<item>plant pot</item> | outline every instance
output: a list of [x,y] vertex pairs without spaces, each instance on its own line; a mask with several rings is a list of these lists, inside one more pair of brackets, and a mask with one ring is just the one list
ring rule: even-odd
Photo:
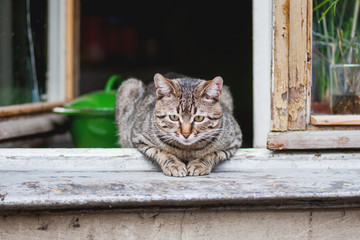
[[328,102],[312,102],[311,105],[311,114],[330,114],[331,112],[330,107]]
[[330,67],[330,104],[331,110],[333,114],[360,114],[360,64],[332,64]]

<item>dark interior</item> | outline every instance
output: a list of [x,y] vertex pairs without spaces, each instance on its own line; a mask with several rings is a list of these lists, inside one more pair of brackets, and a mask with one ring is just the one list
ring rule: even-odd
[[101,2],[93,0],[81,0],[81,64],[80,95],[96,90],[103,89],[108,77],[113,74],[120,74],[123,78],[135,77],[147,82],[151,82],[155,73],[175,72],[194,77],[209,80],[217,76],[222,76],[225,84],[230,86],[235,102],[235,116],[242,129],[244,137],[243,147],[252,147],[253,130],[252,117],[252,12],[251,1],[238,2],[167,1],[118,1],[102,0]]

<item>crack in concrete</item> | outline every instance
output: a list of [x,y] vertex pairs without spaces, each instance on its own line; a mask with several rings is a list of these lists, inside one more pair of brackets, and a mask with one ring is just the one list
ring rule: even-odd
[[180,221],[180,240],[184,239],[183,238],[183,221],[185,217],[185,211],[183,211],[183,213],[182,217]]

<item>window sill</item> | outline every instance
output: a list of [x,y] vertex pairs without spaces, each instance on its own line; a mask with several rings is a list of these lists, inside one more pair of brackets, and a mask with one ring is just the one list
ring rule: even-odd
[[267,148],[271,150],[295,150],[318,149],[360,149],[360,130],[323,130],[319,129],[317,130],[298,131],[278,132],[270,132],[268,135],[267,144]]
[[66,103],[64,102],[41,102],[37,103],[31,103],[14,105],[6,106],[1,106],[0,109],[0,117],[9,117],[18,115],[31,114],[38,113],[47,112],[51,111],[54,107],[58,107],[62,106]]
[[51,113],[36,113],[38,114],[16,116],[8,117],[0,119],[0,146],[5,145],[2,143],[6,143],[17,140],[21,140],[21,138],[27,138],[31,135],[34,140],[34,136],[47,135],[64,132],[66,128],[67,117],[62,115]]
[[360,116],[358,115],[311,115],[310,118],[310,124],[314,125],[323,126],[353,126],[360,125]]
[[0,152],[1,178],[0,191],[0,211],[68,210],[79,209],[102,209],[152,207],[161,207],[239,206],[249,209],[281,209],[355,207],[360,207],[359,199],[360,195],[360,152],[284,153],[273,152],[263,149],[239,149],[233,159],[220,165],[209,176],[177,178],[164,176],[157,167],[147,160],[136,149],[4,149]]

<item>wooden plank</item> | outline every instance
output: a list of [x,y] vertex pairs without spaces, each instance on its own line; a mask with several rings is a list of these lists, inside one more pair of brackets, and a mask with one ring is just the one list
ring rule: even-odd
[[288,119],[288,70],[289,64],[288,60],[289,48],[289,6],[290,0],[278,0],[274,2],[273,10],[274,18],[274,33],[273,58],[272,62],[273,66],[272,81],[272,89],[271,87],[272,97],[271,105],[272,110],[271,114],[272,120],[272,131],[287,131]]
[[56,130],[60,126],[65,124],[66,120],[66,116],[58,114],[47,113],[41,114],[34,116],[27,116],[0,122],[0,140],[6,140],[26,136],[45,133],[50,132]]
[[80,95],[80,27],[81,15],[80,0],[73,0],[75,1],[74,6],[74,79],[73,84],[74,88],[73,97],[76,97]]
[[307,66],[308,22],[308,0],[290,0],[290,22],[289,45],[289,94],[288,117],[288,130],[305,130],[306,128],[307,95],[307,82],[308,78],[307,73]]
[[360,115],[312,115],[311,118],[311,122],[309,122],[313,125],[360,125]]
[[273,132],[268,135],[267,148],[272,150],[299,149],[335,149],[339,148],[348,149],[355,149],[360,148],[360,130],[353,130],[349,131],[345,130],[325,130],[323,131],[294,131],[281,133],[277,133]]
[[66,26],[65,41],[66,49],[65,60],[66,64],[65,68],[66,84],[66,100],[69,101],[73,99],[75,90],[74,88],[75,76],[75,0],[66,0]]
[[21,104],[8,106],[0,107],[0,117],[5,117],[17,115],[32,114],[32,113],[47,112],[52,110],[53,108],[63,106],[65,102],[41,102],[39,103],[35,103]]

